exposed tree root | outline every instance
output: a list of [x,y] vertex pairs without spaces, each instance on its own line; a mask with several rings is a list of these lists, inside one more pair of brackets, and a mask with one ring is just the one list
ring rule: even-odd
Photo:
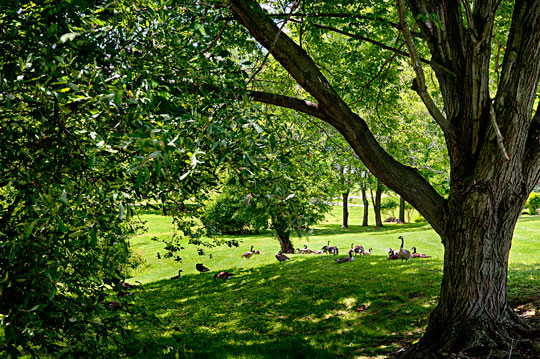
[[540,358],[540,329],[537,323],[527,322],[509,310],[504,319],[497,323],[488,323],[480,321],[471,321],[454,325],[440,326],[439,330],[430,327],[420,342],[404,350],[394,354],[392,358],[407,359],[472,358],[512,358],[512,352],[519,353],[519,358]]

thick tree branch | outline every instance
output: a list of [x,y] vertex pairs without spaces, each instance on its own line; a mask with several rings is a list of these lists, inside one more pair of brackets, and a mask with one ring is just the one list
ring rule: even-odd
[[424,73],[410,32],[406,18],[405,8],[403,0],[397,0],[397,6],[398,10],[399,22],[404,39],[407,46],[414,70],[416,74],[417,92],[421,98],[429,112],[447,136],[454,137],[454,131],[452,128],[450,123],[436,105],[427,90]]
[[[386,185],[396,191],[420,211],[438,233],[444,233],[447,225],[445,218],[448,210],[447,203],[424,178],[417,170],[399,163],[382,148],[368,128],[364,120],[354,113],[338,94],[305,51],[301,48],[284,33],[280,33],[278,27],[266,15],[256,1],[238,0],[229,0],[234,16],[255,38],[259,43],[270,51],[274,57],[289,73],[318,103],[318,109],[326,116],[324,120],[336,128],[346,139],[359,157],[375,176],[382,180]],[[278,39],[272,47],[274,40],[279,33]]]
[[[506,147],[511,156],[518,151],[526,150],[526,156],[523,168],[531,167],[533,163],[538,164],[538,158],[540,154],[540,147],[538,143],[538,129],[537,122],[540,118],[538,111],[533,117],[534,104],[540,78],[540,1],[516,1],[511,27],[501,71],[501,77],[494,105],[498,118],[503,115],[506,121],[500,125],[502,134],[505,138]],[[531,153],[530,147],[535,148]],[[524,144],[523,139],[528,139]]]

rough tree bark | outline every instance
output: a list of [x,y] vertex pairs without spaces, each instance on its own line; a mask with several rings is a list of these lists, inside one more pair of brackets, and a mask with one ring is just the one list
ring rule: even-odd
[[[470,1],[449,0],[443,1],[407,0],[408,10],[402,0],[397,0],[400,27],[416,73],[416,90],[444,134],[450,159],[451,173],[450,195],[448,199],[443,199],[415,169],[400,164],[379,145],[363,119],[352,111],[330,84],[307,53],[277,28],[255,1],[229,0],[234,16],[315,100],[306,101],[275,94],[251,93],[253,100],[289,108],[320,118],[338,129],[370,171],[387,186],[398,193],[421,213],[440,236],[445,250],[444,269],[439,302],[429,319],[429,324],[421,341],[406,352],[404,356],[422,358],[439,357],[441,351],[455,352],[474,347],[491,347],[508,345],[512,338],[527,338],[533,331],[514,314],[507,297],[508,259],[514,227],[528,194],[540,178],[540,111],[533,112],[540,71],[540,1],[516,0],[498,82],[490,77],[491,43],[495,16],[500,4],[499,0]],[[415,47],[415,41],[424,41],[431,53],[431,66],[436,76],[444,104],[444,112],[438,109],[426,88],[424,75]],[[407,21],[410,13],[422,35],[412,39]],[[498,86],[491,99],[490,86],[493,82]]]
[[343,214],[342,223],[342,228],[348,228],[348,220],[349,216],[348,207],[348,201],[349,191],[345,191],[342,195],[343,207],[343,211],[342,216]]

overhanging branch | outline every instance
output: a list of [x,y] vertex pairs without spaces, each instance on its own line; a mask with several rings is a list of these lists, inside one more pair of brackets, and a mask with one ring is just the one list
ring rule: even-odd
[[318,104],[314,102],[295,98],[288,96],[264,92],[256,91],[248,91],[246,95],[255,101],[268,104],[275,105],[281,107],[295,110],[315,117],[324,120],[328,118],[320,109]]

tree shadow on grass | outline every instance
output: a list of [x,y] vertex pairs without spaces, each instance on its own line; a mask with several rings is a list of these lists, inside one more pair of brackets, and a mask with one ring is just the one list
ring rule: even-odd
[[141,347],[147,348],[139,356],[174,357],[177,352],[179,357],[241,358],[325,358],[385,355],[419,338],[438,296],[442,263],[438,260],[412,260],[407,263],[388,261],[385,257],[373,256],[358,257],[353,263],[337,264],[330,256],[296,258],[289,262],[273,264],[239,271],[227,282],[213,282],[213,273],[189,275],[177,281],[160,281],[145,286],[145,291],[138,293],[135,306],[144,306],[159,319],[161,326],[156,326],[147,321],[136,321],[134,328],[139,334]]

